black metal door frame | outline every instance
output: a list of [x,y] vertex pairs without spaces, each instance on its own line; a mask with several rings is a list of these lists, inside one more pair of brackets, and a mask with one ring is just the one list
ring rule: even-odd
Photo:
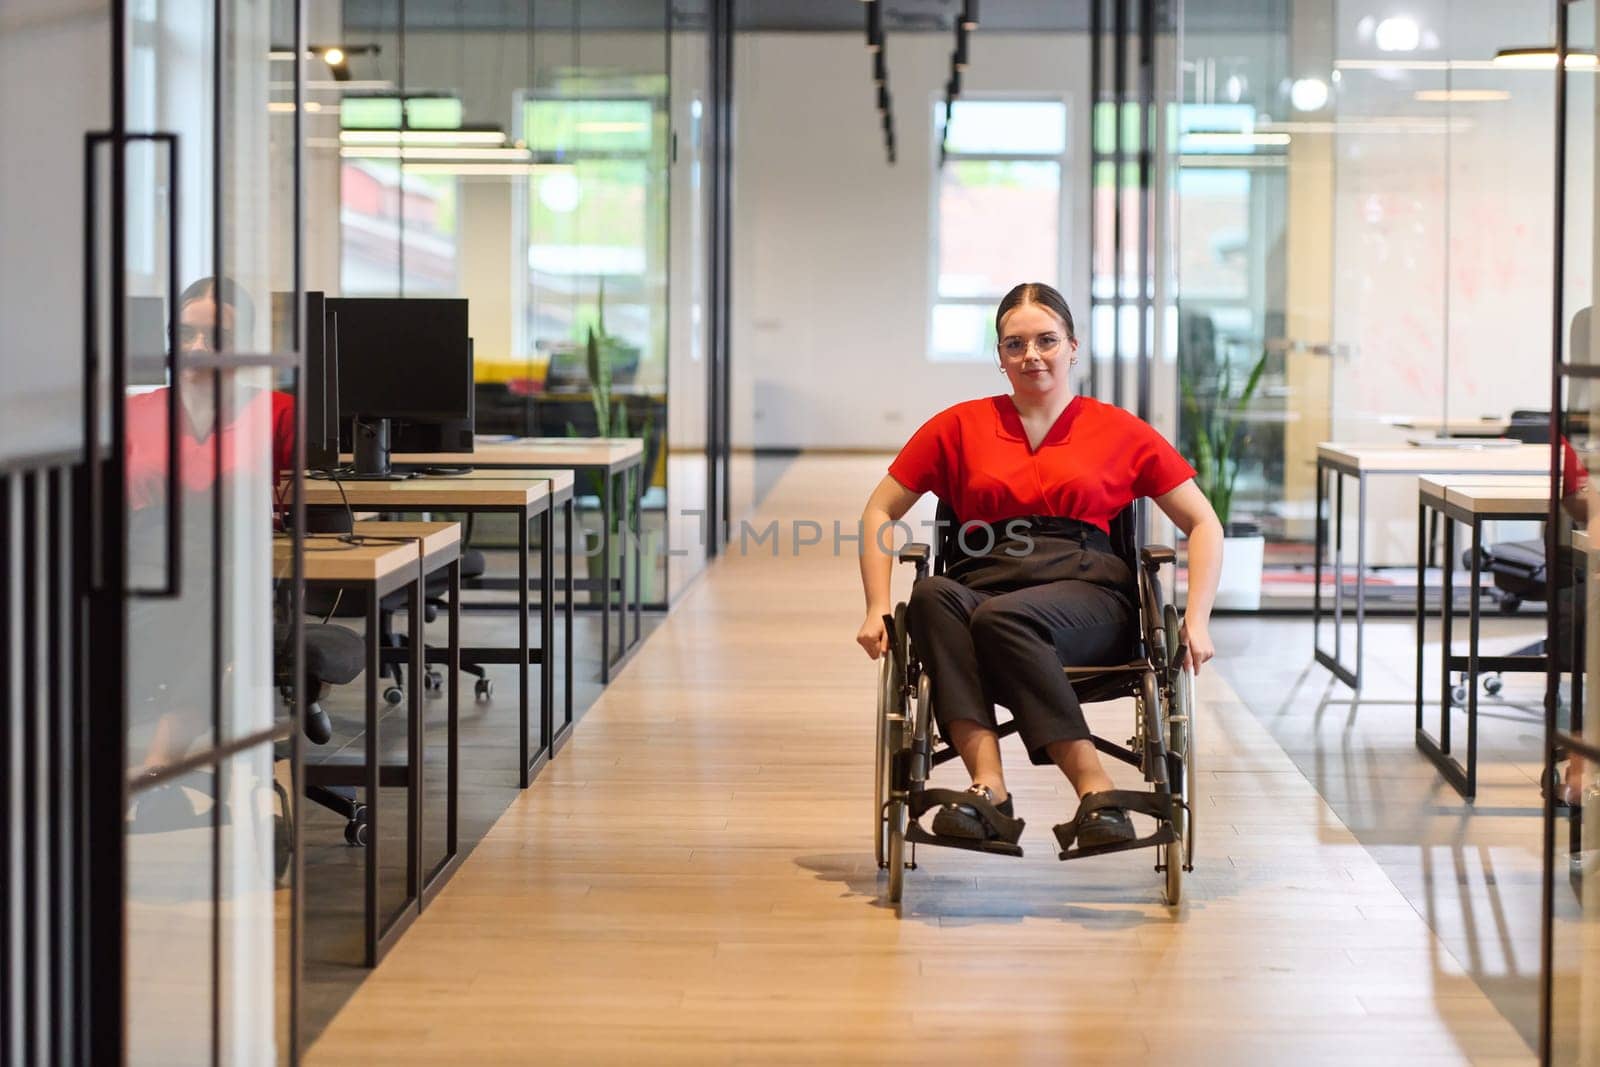
[[[1156,147],[1152,137],[1156,102],[1155,45],[1158,22],[1172,21],[1180,0],[1153,0],[1090,0],[1090,96],[1087,118],[1090,132],[1088,257],[1090,281],[1088,393],[1122,407],[1127,400],[1123,374],[1124,311],[1137,310],[1134,412],[1146,421],[1151,417],[1152,321],[1155,305],[1153,224]],[[1111,293],[1103,296],[1095,291],[1095,254],[1101,234],[1097,216],[1097,181],[1103,166],[1112,167],[1111,246]],[[1123,202],[1124,176],[1131,162],[1137,172],[1137,210],[1128,213]],[[1138,277],[1131,286],[1123,283],[1124,254],[1130,240],[1137,242]],[[1127,144],[1124,116],[1132,105],[1139,116],[1137,143]],[[1112,116],[1109,147],[1101,145],[1097,120],[1107,106]],[[1109,343],[1097,333],[1097,309],[1110,308]],[[1136,44],[1137,57],[1130,87],[1129,52]],[[1111,375],[1109,385],[1100,379],[1102,361]],[[1108,71],[1105,52],[1111,52]]]
[[[76,854],[82,876],[75,888],[79,919],[74,988],[82,1039],[73,1062],[94,1065],[125,1063],[128,1035],[125,817],[133,796],[199,768],[210,768],[220,782],[228,759],[255,747],[288,743],[294,797],[304,796],[300,729],[296,717],[275,717],[271,727],[223,743],[220,625],[212,638],[212,744],[209,751],[185,757],[130,788],[127,770],[128,601],[137,597],[171,597],[178,591],[181,547],[171,522],[166,588],[140,591],[128,589],[124,397],[129,377],[125,326],[128,198],[127,145],[138,140],[166,144],[173,153],[168,209],[174,234],[180,221],[176,133],[127,128],[129,17],[127,0],[111,0],[111,128],[86,135],[84,278],[84,450],[77,480],[74,603],[83,605],[83,640],[76,657],[83,688],[74,708],[75,736],[81,737],[82,834]],[[297,417],[293,469],[304,468],[303,319],[305,0],[295,0],[293,18],[294,56],[292,183],[294,352],[259,354],[222,352],[215,358],[184,358],[171,327],[178,313],[178,246],[169,238],[169,344],[172,349],[168,479],[178,479],[176,422],[179,373],[185,369],[209,371],[219,418],[224,371],[270,366],[288,374]],[[212,0],[212,275],[224,275],[222,170],[226,0]],[[299,846],[292,849],[288,974],[274,978],[289,982],[286,1060],[299,1063],[304,871]],[[293,480],[288,508],[294,541],[289,603],[293,663],[291,708],[301,709],[304,659],[302,550],[304,506],[298,478]],[[228,1053],[221,1046],[221,794],[212,806],[212,923],[211,1060],[219,1065]],[[220,574],[223,516],[222,479],[215,477],[212,490],[216,519],[211,532],[213,570]],[[102,149],[109,157],[110,203],[100,205],[96,166]],[[109,262],[102,264],[95,227],[104,207],[109,223]],[[109,351],[99,351],[99,307],[103,294],[109,311]],[[109,399],[110,440],[100,442],[102,384]],[[220,620],[226,589],[219,584],[212,591],[213,621]],[[102,267],[109,284],[104,295],[95,283]],[[221,433],[215,433],[217,467],[220,471]]]
[[[1600,749],[1583,737],[1583,673],[1586,666],[1576,624],[1565,634],[1560,633],[1560,611],[1548,610],[1546,646],[1550,651],[1546,678],[1543,764],[1543,857],[1539,1053],[1541,1063],[1551,1064],[1554,1050],[1553,1017],[1554,949],[1553,933],[1557,820],[1555,805],[1557,790],[1551,787],[1562,754],[1584,756],[1592,770],[1600,764]],[[1600,365],[1564,359],[1567,310],[1563,298],[1565,280],[1568,110],[1566,59],[1569,53],[1569,0],[1557,0],[1556,9],[1554,220],[1551,338],[1550,451],[1549,474],[1552,491],[1545,523],[1546,579],[1546,604],[1556,605],[1563,568],[1555,564],[1571,551],[1559,490],[1563,466],[1562,443],[1570,429],[1565,418],[1568,382],[1600,379]],[[1556,717],[1563,657],[1555,653],[1563,639],[1571,643],[1565,660],[1572,673],[1570,728],[1562,730]],[[1573,619],[1585,608],[1581,599],[1573,608]],[[1586,596],[1598,595],[1591,581]]]
[[732,509],[729,469],[731,408],[731,259],[733,136],[733,53],[737,0],[708,0],[709,159],[710,231],[708,242],[709,356],[707,363],[707,491],[705,533],[707,559],[715,558],[722,550]]

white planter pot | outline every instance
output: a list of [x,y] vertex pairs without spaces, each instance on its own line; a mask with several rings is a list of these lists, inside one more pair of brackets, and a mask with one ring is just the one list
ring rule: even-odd
[[1216,608],[1252,610],[1259,609],[1264,558],[1265,536],[1224,537],[1223,559],[1215,602]]

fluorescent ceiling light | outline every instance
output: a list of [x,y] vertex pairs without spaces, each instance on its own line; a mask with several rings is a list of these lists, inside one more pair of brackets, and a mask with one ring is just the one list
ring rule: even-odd
[[1299,78],[1290,85],[1290,101],[1295,109],[1303,112],[1318,111],[1327,105],[1330,95],[1329,84],[1320,78]]
[[1377,24],[1374,34],[1374,42],[1379,50],[1385,52],[1411,52],[1416,50],[1421,42],[1421,28],[1413,18],[1397,16],[1384,19]]
[[645,124],[640,122],[616,121],[578,122],[575,127],[576,131],[582,133],[632,133],[643,132],[646,128]]
[[406,163],[406,169],[408,173],[466,176],[525,176],[544,173],[568,172],[574,169],[573,164],[488,162],[461,161],[457,162],[434,162]]
[[1413,95],[1415,100],[1422,102],[1488,102],[1509,100],[1511,95],[1508,91],[1489,89],[1447,89],[1443,90],[1418,90]]
[[1295,121],[1263,123],[1256,130],[1262,133],[1315,134],[1396,134],[1407,135],[1445,133],[1473,128],[1473,122],[1463,118],[1408,116],[1374,116],[1333,121]]
[[[1497,52],[1493,62],[1497,67],[1519,69],[1553,70],[1556,65],[1556,50],[1548,47],[1521,47],[1504,49]],[[1566,60],[1566,69],[1594,69],[1597,65],[1597,57],[1594,52],[1582,51],[1569,51]]]
[[345,129],[340,132],[341,144],[395,147],[410,146],[453,146],[476,145],[505,146],[505,134],[498,130],[436,130],[432,129],[414,130]]
[[395,146],[347,146],[341,147],[340,153],[342,158],[367,158],[400,159],[408,163],[412,161],[463,161],[486,162],[493,161],[531,163],[531,154],[527,148],[474,146],[408,146],[403,148]]
[[1251,146],[1284,146],[1290,143],[1290,135],[1286,133],[1253,133],[1218,131],[1192,131],[1182,135],[1185,142],[1196,147]]
[[[292,101],[275,101],[268,103],[267,110],[271,113],[292,113],[297,109]],[[314,101],[307,101],[305,105],[307,113],[319,113],[325,109],[322,103]],[[337,105],[330,105],[329,110],[337,110]]]

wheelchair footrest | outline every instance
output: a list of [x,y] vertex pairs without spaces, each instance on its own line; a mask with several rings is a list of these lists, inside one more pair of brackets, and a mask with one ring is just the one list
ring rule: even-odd
[[996,839],[984,840],[933,835],[915,822],[908,824],[905,836],[907,841],[927,845],[956,848],[1014,857],[1022,857],[1024,853],[1020,845]]
[[1173,843],[1174,837],[1169,823],[1163,823],[1149,836],[1128,841],[1095,846],[1082,846],[1064,849],[1058,853],[1058,858],[1064,861],[1105,854]]
[[[1081,803],[1073,819],[1052,828],[1060,847],[1059,859],[1065,860],[1172,843],[1172,795],[1167,793],[1124,790],[1111,790],[1093,794]],[[1147,815],[1157,820],[1158,825],[1154,833],[1142,838],[1093,846],[1074,847],[1081,820],[1091,813],[1106,807],[1120,807],[1131,813]]]
[[993,830],[996,840],[1014,845],[1020,837],[1025,825],[1025,820],[1008,816],[987,800],[970,792],[936,788],[925,788],[911,797],[909,806],[911,821],[913,825],[929,810],[947,805],[954,805],[970,809],[975,812],[980,820]]

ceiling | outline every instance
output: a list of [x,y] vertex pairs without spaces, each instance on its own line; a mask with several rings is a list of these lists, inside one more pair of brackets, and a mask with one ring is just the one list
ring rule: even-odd
[[[576,22],[582,30],[661,30],[670,7],[674,26],[690,28],[703,25],[707,0],[458,0],[344,0],[345,30],[380,32],[396,30],[403,4],[407,29],[524,32],[531,22],[535,29],[571,29]],[[737,0],[738,29],[749,31],[858,32],[865,27],[862,0]],[[1090,0],[980,0],[981,32],[1086,32]],[[1188,0],[1184,26],[1190,31],[1248,31],[1282,27],[1287,0]],[[883,0],[886,31],[949,31],[960,8],[960,0]],[[1156,0],[1158,11],[1174,9],[1178,0]],[[1139,5],[1131,0],[1123,0],[1134,13]]]

